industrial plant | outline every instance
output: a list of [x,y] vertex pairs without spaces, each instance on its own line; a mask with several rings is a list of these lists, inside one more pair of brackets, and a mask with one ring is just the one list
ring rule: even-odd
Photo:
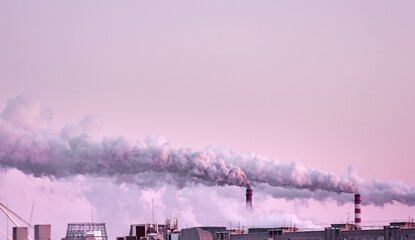
[[[361,218],[361,195],[356,193],[354,197],[355,209],[354,208],[355,216],[354,224],[349,223],[341,224],[333,224],[320,230],[308,231],[303,231],[295,227],[278,226],[269,228],[248,228],[246,232],[244,229],[233,229],[222,226],[204,226],[180,229],[177,219],[167,218],[165,222],[161,224],[157,223],[151,223],[131,224],[129,227],[129,234],[126,236],[119,236],[111,240],[415,240],[415,224],[413,221],[401,222],[393,222],[386,226],[376,229],[363,229]],[[0,210],[15,224],[12,237],[8,236],[4,231],[0,231],[9,240],[51,240],[51,225],[35,225],[33,226],[4,205],[0,203]],[[66,235],[60,240],[108,240],[105,223],[68,223]],[[246,207],[247,211],[253,211],[252,199],[253,193],[252,189],[248,186],[246,190]],[[34,229],[34,239],[31,238],[28,233],[28,228]],[[18,218],[28,226],[19,225],[12,215]]]

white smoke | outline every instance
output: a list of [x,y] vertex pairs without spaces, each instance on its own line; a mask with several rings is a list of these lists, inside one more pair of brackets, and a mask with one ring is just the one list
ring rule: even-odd
[[236,166],[227,163],[222,159],[212,159],[203,152],[195,152],[190,149],[173,149],[161,138],[157,138],[151,135],[145,139],[134,144],[121,137],[113,138],[105,138],[101,141],[97,140],[96,135],[100,128],[102,123],[97,115],[89,115],[77,124],[67,125],[59,132],[53,131],[50,127],[51,111],[43,107],[40,99],[35,97],[19,96],[17,98],[9,101],[0,118],[0,164],[4,167],[16,168],[25,173],[39,177],[46,176],[54,178],[66,177],[78,174],[98,176],[135,177],[142,173],[155,172],[161,172],[166,174],[179,185],[183,185],[187,182],[200,182],[206,184],[247,186],[247,180],[245,174]]
[[[109,239],[115,239],[115,237],[129,235],[129,224],[148,223],[152,222],[152,203],[154,199],[154,218],[157,223],[163,223],[168,216],[179,218],[179,228],[214,225],[237,228],[239,223],[241,229],[256,226],[268,227],[283,226],[284,222],[288,225],[290,220],[297,226],[303,228],[322,228],[318,224],[293,212],[290,203],[264,196],[256,199],[257,206],[254,213],[246,212],[245,203],[242,197],[246,189],[238,187],[210,187],[195,185],[182,188],[166,184],[145,189],[132,183],[114,183],[113,178],[103,177],[96,177],[79,175],[65,178],[55,181],[45,178],[37,178],[23,174],[19,171],[14,169],[0,174],[0,185],[2,189],[0,193],[0,201],[12,209],[22,217],[28,219],[31,211],[32,201],[35,201],[32,223],[36,224],[45,223],[52,224],[52,239],[59,239],[65,236],[68,222],[87,222],[92,220],[106,223]],[[6,222],[3,216],[0,220],[0,229],[6,230]]]
[[297,162],[280,163],[274,159],[269,159],[259,156],[254,153],[244,154],[231,149],[209,146],[204,150],[213,158],[225,159],[229,162],[240,167],[245,173],[249,180],[254,183],[266,183],[274,187],[279,187],[299,189],[307,189],[313,191],[318,190],[322,190],[339,193],[354,193],[357,191],[353,183],[345,177],[336,175],[331,173],[324,173],[318,170],[312,169],[307,169],[301,164]]
[[358,190],[363,196],[363,203],[379,205],[396,201],[409,205],[415,205],[415,187],[398,181],[365,181],[352,171],[347,176],[325,173],[315,169],[308,169],[298,162],[283,163],[253,154],[243,154],[230,149],[210,146],[203,151],[193,151],[189,148],[173,149],[165,139],[152,135],[143,140],[132,142],[122,137],[106,137],[102,139],[97,138],[102,122],[98,115],[89,115],[77,124],[66,125],[61,131],[54,131],[51,127],[52,112],[44,107],[39,97],[20,96],[9,101],[0,118],[0,167],[5,168],[16,168],[24,173],[39,177],[47,176],[53,179],[78,175],[85,175],[103,177],[111,176],[120,182],[134,183],[144,187],[150,187],[159,184],[173,184],[181,188],[189,184],[199,183],[208,186],[216,185],[220,186],[227,185],[246,187],[250,184],[273,196],[292,199],[298,198],[333,199],[341,204],[350,199],[350,195],[345,193],[354,193]]

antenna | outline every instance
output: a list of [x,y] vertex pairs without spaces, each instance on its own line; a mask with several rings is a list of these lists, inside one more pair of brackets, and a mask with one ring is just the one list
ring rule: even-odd
[[[33,213],[35,203],[33,200],[31,212],[29,220],[29,225],[31,225],[31,224]],[[30,228],[29,226],[28,230],[28,234],[29,234]]]
[[32,206],[31,213],[29,221],[29,225],[31,225],[31,224],[33,213],[35,203],[33,200]]
[[93,224],[94,222],[93,213],[92,208],[91,206],[91,220]]
[[153,224],[155,224],[154,215],[154,200],[152,197],[152,218]]

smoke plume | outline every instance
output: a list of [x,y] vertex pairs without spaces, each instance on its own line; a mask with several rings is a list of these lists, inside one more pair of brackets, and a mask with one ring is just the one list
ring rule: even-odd
[[276,192],[286,192],[278,197],[296,198],[309,198],[324,199],[331,198],[342,204],[345,197],[349,198],[349,193],[361,192],[365,196],[362,203],[380,205],[396,201],[409,205],[415,205],[415,187],[398,181],[364,181],[351,171],[347,177],[306,168],[298,162],[285,163],[259,156],[253,153],[245,154],[225,148],[210,146],[203,151],[193,151],[189,148],[173,149],[165,139],[152,135],[143,140],[132,142],[122,137],[105,137],[101,139],[97,137],[102,124],[98,115],[88,115],[78,123],[66,125],[62,130],[56,131],[51,128],[52,111],[44,107],[40,98],[22,95],[10,100],[0,117],[0,168],[15,168],[24,173],[39,177],[62,178],[76,175],[105,176],[113,177],[121,182],[132,182],[142,186],[168,183],[183,187],[187,184],[198,183],[209,186],[216,185],[220,186],[229,185],[245,187],[249,184],[259,186],[267,193],[277,197]]

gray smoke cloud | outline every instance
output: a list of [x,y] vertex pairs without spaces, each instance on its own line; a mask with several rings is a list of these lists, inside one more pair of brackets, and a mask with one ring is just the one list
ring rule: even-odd
[[248,182],[246,176],[240,168],[231,164],[227,164],[223,159],[212,159],[203,152],[195,152],[190,149],[172,149],[164,139],[150,135],[146,139],[132,143],[122,137],[112,138],[104,138],[101,142],[95,137],[102,125],[100,118],[96,115],[89,115],[77,124],[67,125],[59,132],[53,131],[50,126],[50,121],[52,117],[52,112],[44,107],[40,98],[29,96],[19,96],[15,99],[9,100],[6,109],[2,112],[0,120],[0,164],[4,167],[16,168],[25,173],[40,177],[46,176],[54,178],[66,177],[78,174],[100,176],[113,176],[124,178],[146,172],[162,172],[170,175],[171,181],[176,180],[177,185],[183,185],[187,182],[200,182],[206,184],[247,186]]
[[51,128],[52,111],[44,107],[40,97],[22,95],[8,101],[7,105],[0,117],[0,167],[5,168],[16,168],[24,173],[39,177],[61,178],[75,175],[106,176],[114,177],[117,181],[137,184],[144,187],[159,184],[174,184],[181,187],[191,184],[198,183],[210,186],[216,185],[220,186],[229,185],[246,187],[250,184],[258,186],[262,191],[273,196],[291,199],[297,198],[332,199],[341,204],[350,199],[350,193],[360,192],[364,197],[362,203],[380,205],[396,201],[408,205],[415,205],[415,187],[398,181],[365,181],[352,171],[346,177],[313,169],[308,169],[298,162],[285,163],[259,156],[253,153],[245,154],[229,149],[209,146],[203,151],[193,151],[189,148],[173,149],[164,138],[150,135],[146,139],[132,142],[122,137],[105,137],[101,139],[97,137],[103,123],[98,115],[89,115],[76,124],[68,124],[61,131],[56,131]]
[[[401,181],[386,181],[372,180],[370,181],[360,178],[357,169],[349,166],[349,172],[347,177],[359,191],[362,197],[362,205],[368,205],[383,206],[386,204],[392,204],[398,202],[408,206],[415,206],[415,186],[411,184],[406,184]],[[260,191],[266,194],[272,195],[274,198],[278,198],[291,200],[298,199],[314,199],[320,201],[332,200],[341,205],[349,203],[353,200],[353,197],[348,194],[340,194],[333,192],[317,190],[315,191],[309,191],[305,189],[298,189],[278,187],[270,188],[265,184],[257,184],[257,192]]]
[[205,150],[210,157],[215,158],[226,159],[228,162],[238,166],[243,170],[250,181],[257,183],[266,183],[274,187],[279,187],[299,189],[305,189],[313,191],[322,190],[338,193],[354,193],[358,191],[355,186],[348,178],[330,173],[325,173],[315,169],[307,169],[301,164],[297,162],[279,162],[274,159],[269,159],[259,156],[254,153],[244,154],[231,149],[209,146]]

